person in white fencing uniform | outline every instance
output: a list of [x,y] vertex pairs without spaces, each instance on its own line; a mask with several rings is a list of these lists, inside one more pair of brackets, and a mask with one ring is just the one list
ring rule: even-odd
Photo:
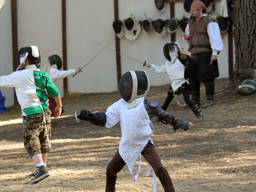
[[[59,79],[63,79],[67,77],[72,75],[76,75],[77,73],[81,72],[81,70],[80,68],[76,69],[62,70],[61,71],[63,63],[61,57],[58,55],[55,54],[50,56],[49,55],[48,60],[49,62],[44,66],[42,67],[42,71],[44,71],[48,73],[53,81],[57,81]],[[54,67],[55,64],[57,68]]]
[[166,98],[165,101],[161,107],[165,110],[166,110],[169,104],[172,100],[174,96],[174,94],[183,94],[183,97],[185,102],[191,109],[195,115],[197,120],[198,121],[202,120],[203,116],[201,110],[200,110],[198,105],[192,102],[189,95],[191,91],[191,90],[187,76],[185,68],[186,66],[185,61],[186,60],[181,58],[181,53],[180,46],[177,42],[173,42],[169,43],[166,43],[163,48],[163,52],[166,59],[165,64],[160,66],[153,64],[145,64],[145,66],[151,68],[154,72],[167,74],[169,76],[170,82],[171,85]]
[[[76,75],[77,73],[81,72],[81,70],[80,68],[76,69],[62,70],[61,71],[63,63],[61,57],[58,55],[55,54],[48,57],[48,63],[42,67],[42,71],[43,71],[47,72],[53,81],[55,82],[60,79],[63,79],[67,77],[72,75]],[[52,112],[52,115],[56,105],[56,103],[54,99],[55,98],[49,97],[49,108]],[[62,114],[64,111],[64,109],[62,109]]]
[[[141,166],[141,154],[146,159],[153,169],[153,178],[158,177],[165,191],[166,192],[175,192],[172,181],[167,171],[162,164],[159,156],[155,149],[153,141],[151,137],[152,131],[152,123],[150,119],[154,116],[157,116],[161,122],[173,125],[175,130],[179,128],[186,130],[193,128],[194,124],[178,119],[168,113],[159,107],[158,103],[153,101],[147,100],[144,98],[149,90],[149,83],[147,75],[145,71],[129,71],[122,75],[119,86],[120,93],[122,98],[115,102],[115,103],[108,107],[106,112],[91,112],[86,109],[81,110],[80,114],[76,115],[77,119],[89,121],[94,124],[111,128],[120,122],[122,135],[118,150],[107,166],[106,181],[106,185],[105,192],[114,192],[118,172],[121,171],[124,166],[127,164],[130,174],[134,176],[134,181],[138,178]],[[138,157],[140,157],[140,161],[139,168],[135,176],[133,170]],[[154,186],[156,182],[154,178]],[[156,191],[156,186],[153,190]]]

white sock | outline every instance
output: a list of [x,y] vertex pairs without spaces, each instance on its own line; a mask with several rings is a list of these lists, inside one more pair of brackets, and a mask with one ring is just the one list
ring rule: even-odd
[[44,163],[40,163],[36,164],[36,167],[39,167],[44,166]]

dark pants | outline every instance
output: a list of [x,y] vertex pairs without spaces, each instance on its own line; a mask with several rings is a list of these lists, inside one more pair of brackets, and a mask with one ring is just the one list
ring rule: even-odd
[[[176,91],[178,95],[179,94],[183,94],[183,97],[186,104],[191,108],[195,105],[194,104],[190,98],[190,96],[189,96],[191,92],[189,84],[185,83]],[[165,110],[166,110],[168,106],[172,100],[174,96],[174,94],[177,94],[175,93],[174,93],[171,86],[170,87],[170,88],[168,92],[168,94],[163,105],[160,107]]]
[[[172,182],[172,181],[167,171],[163,166],[161,163],[160,157],[159,156],[155,149],[154,145],[149,141],[145,148],[144,149],[141,154],[142,154],[147,161],[152,167],[156,175],[159,179],[165,191],[166,192],[175,192]],[[106,176],[107,176],[106,181],[106,186],[105,191],[108,192],[114,192],[115,190],[115,186],[118,172],[121,171],[125,164],[124,160],[121,157],[118,150],[112,159],[109,163],[107,167],[107,171]]]
[[[190,79],[192,90],[192,97],[195,103],[199,105],[200,105],[200,81],[198,79]],[[204,84],[206,93],[206,99],[209,100],[214,100],[214,79],[209,80],[201,81]]]
[[207,100],[214,100],[214,79],[218,77],[219,75],[218,63],[219,62],[215,61],[211,64],[210,65],[211,53],[199,53],[197,54],[192,54],[192,56],[189,63],[188,70],[192,92],[192,96],[193,102],[194,102],[199,105],[200,105],[200,83],[203,83],[205,87],[206,91],[206,96]]

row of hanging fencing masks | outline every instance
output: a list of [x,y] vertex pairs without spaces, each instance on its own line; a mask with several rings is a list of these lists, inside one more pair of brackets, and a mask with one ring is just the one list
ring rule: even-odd
[[60,70],[62,67],[62,60],[60,56],[55,54],[48,57],[48,58],[50,65],[56,65],[58,70]]
[[113,22],[112,26],[118,38],[120,38],[125,37],[130,40],[135,40],[139,35],[141,31],[141,27],[140,22],[136,16],[131,15],[131,16],[123,20],[123,21],[118,19]]
[[[145,32],[149,32],[153,29],[158,34],[166,35],[166,32],[171,33],[176,33],[179,27],[184,33],[189,20],[189,19],[185,17],[179,20],[177,18],[173,17],[169,19],[162,19],[152,20],[148,18],[142,21],[142,25]],[[216,20],[219,26],[221,33],[224,34],[227,32],[230,26],[231,22],[229,17],[224,17],[219,15],[219,16],[216,17]]]
[[188,18],[183,18],[179,20],[173,17],[174,18],[168,19],[161,19],[151,20],[150,18],[146,18],[143,20],[139,20],[135,17],[130,17],[122,21],[123,20],[117,20],[113,21],[112,26],[114,31],[118,38],[126,37],[126,38],[130,40],[134,40],[138,37],[141,32],[142,27],[147,34],[153,30],[155,31],[157,35],[162,36],[166,35],[168,31],[170,33],[175,33],[177,30],[179,26],[184,33],[186,26],[188,22]]
[[125,73],[124,73],[121,78],[119,84],[119,88],[121,96],[126,102],[132,102],[136,99],[138,98],[145,97],[150,88],[148,76],[146,72],[144,71],[129,71]]
[[[151,18],[146,18],[143,20],[138,21],[137,18],[135,21],[133,18],[129,17],[129,18],[123,21],[119,20],[115,20],[113,23],[113,28],[118,38],[121,38],[125,36],[126,38],[130,40],[134,40],[137,38],[141,31],[141,26],[146,33],[150,33],[153,29],[157,35],[162,36],[166,35],[168,33],[176,33],[179,27],[184,33],[189,20],[189,19],[185,17],[179,20],[178,19],[174,17],[169,19],[164,19],[160,18],[155,20],[149,19]],[[230,24],[230,20],[228,17],[218,16],[216,18],[217,22],[219,25],[221,33],[224,34],[228,31]]]
[[[156,33],[156,34],[160,34],[158,35],[163,36],[167,34],[167,32],[170,33],[175,33],[179,27],[180,27],[183,32],[185,32],[185,29],[188,22],[188,20],[187,18],[183,18],[180,20],[177,19],[173,17],[169,19],[161,19],[152,20],[151,23],[152,27]],[[146,31],[145,28],[144,30]]]
[[18,52],[18,66],[16,70],[21,70],[25,69],[25,63],[28,58],[28,60],[30,65],[31,65],[35,64],[37,67],[38,68],[40,67],[41,59],[39,48],[36,46],[25,46],[27,47],[22,47]]
[[[145,32],[149,33],[153,29],[158,35],[163,36],[167,34],[167,32],[171,33],[175,33],[179,27],[184,33],[189,20],[188,18],[184,17],[182,19],[178,19],[174,17],[167,19],[161,18],[153,20],[153,19],[147,17],[143,20],[138,20],[138,18],[132,14],[131,15],[131,16],[126,19],[122,20],[118,19],[113,21],[113,22],[112,26],[118,38],[126,37],[127,39],[131,40],[135,40],[139,35],[141,31],[141,28],[143,28]],[[221,33],[224,34],[227,32],[231,24],[231,20],[230,17],[224,17],[220,15],[216,17],[216,19],[219,25]],[[155,4],[158,5],[159,9],[162,10],[165,6],[166,8],[166,1],[164,0],[155,0]],[[185,0],[184,3],[184,9],[189,12],[193,0]],[[212,2],[212,0],[199,0],[202,1],[206,6],[206,7],[210,6]]]

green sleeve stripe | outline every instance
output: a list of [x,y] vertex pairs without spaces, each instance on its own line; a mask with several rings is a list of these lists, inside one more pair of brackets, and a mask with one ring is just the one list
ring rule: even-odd
[[54,98],[55,97],[59,95],[60,93],[59,89],[57,87],[53,82],[51,78],[48,78],[47,83],[47,87],[46,88],[49,95]]
[[26,108],[23,110],[26,115],[28,116],[30,115],[41,114],[43,113],[42,109],[45,111],[48,107],[49,106],[45,103],[43,104],[42,105],[42,108],[41,108],[41,106],[35,106]]

